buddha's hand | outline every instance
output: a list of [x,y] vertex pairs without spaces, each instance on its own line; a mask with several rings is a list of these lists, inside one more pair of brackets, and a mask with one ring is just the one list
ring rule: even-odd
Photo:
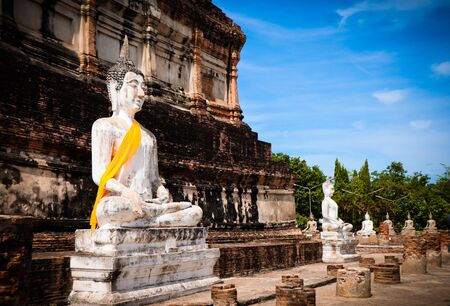
[[158,198],[154,198],[152,199],[148,199],[144,202],[150,203],[157,204],[160,204],[158,205],[162,204],[161,200]]
[[143,210],[142,209],[142,205],[141,200],[138,194],[130,189],[129,188],[125,188],[122,192],[121,195],[126,198],[129,199],[132,207],[133,212],[137,213],[141,218],[144,214]]
[[169,203],[163,204],[162,203],[161,208],[164,212],[165,213],[170,213],[178,211],[183,210],[192,206],[191,203],[187,202],[178,202],[176,203]]
[[159,204],[168,203],[169,201],[169,193],[165,187],[161,184],[157,189],[156,194],[156,199],[153,199],[159,201]]

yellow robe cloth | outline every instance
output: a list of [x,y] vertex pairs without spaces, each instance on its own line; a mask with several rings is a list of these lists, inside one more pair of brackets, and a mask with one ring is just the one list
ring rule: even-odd
[[92,230],[96,229],[97,223],[96,210],[98,204],[104,195],[106,191],[105,186],[108,181],[115,176],[122,166],[130,160],[136,152],[140,145],[141,139],[141,132],[139,123],[135,119],[131,126],[124,137],[124,138],[112,160],[107,167],[101,178],[96,198],[91,215],[90,221],[91,229]]

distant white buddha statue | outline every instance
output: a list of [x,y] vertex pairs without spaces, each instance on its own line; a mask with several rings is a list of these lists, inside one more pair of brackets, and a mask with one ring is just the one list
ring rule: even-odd
[[352,224],[345,223],[342,219],[338,218],[338,206],[336,202],[331,198],[334,193],[334,185],[329,177],[322,185],[324,195],[324,199],[322,202],[322,219],[320,220],[322,224],[323,236],[328,235],[326,234],[331,232],[341,233],[345,237],[347,237],[347,234],[350,233],[353,227]]
[[425,228],[424,231],[428,233],[437,233],[437,228],[435,220],[434,221],[431,212],[429,212],[429,219]]
[[409,211],[407,215],[407,220],[405,220],[405,223],[403,228],[402,229],[401,234],[404,235],[415,235],[415,231],[414,224],[413,219],[412,221]]
[[393,223],[390,219],[388,211],[386,214],[386,219],[383,223],[387,224],[388,226],[389,232],[389,236],[395,235],[396,234],[395,231],[393,224]]
[[313,234],[318,232],[317,227],[317,223],[314,219],[314,215],[311,213],[310,212],[309,220],[306,227],[303,231],[303,233],[308,234]]
[[357,231],[357,235],[363,236],[366,237],[373,235],[376,235],[376,233],[373,229],[373,223],[370,219],[370,216],[367,211],[365,215],[365,219],[362,223],[362,227],[360,231]]

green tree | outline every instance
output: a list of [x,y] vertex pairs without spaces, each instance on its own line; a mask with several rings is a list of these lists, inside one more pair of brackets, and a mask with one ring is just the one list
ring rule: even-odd
[[[323,198],[321,184],[325,181],[326,177],[317,165],[309,167],[306,162],[299,157],[291,157],[283,153],[277,153],[272,155],[272,159],[277,162],[288,164],[290,171],[296,176],[295,184],[297,185],[311,188],[316,186],[311,193],[311,204],[312,212],[316,219],[321,216],[321,208],[320,204]],[[294,192],[296,204],[297,221],[301,227],[305,226],[309,216],[309,194],[308,190],[300,187],[296,187]]]

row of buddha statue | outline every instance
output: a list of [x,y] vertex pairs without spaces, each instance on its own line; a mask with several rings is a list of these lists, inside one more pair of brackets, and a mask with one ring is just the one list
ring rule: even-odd
[[[334,193],[334,186],[330,179],[327,179],[322,185],[324,195],[324,199],[322,202],[322,218],[318,221],[322,223],[322,231],[326,233],[331,232],[341,232],[345,236],[350,233],[353,227],[350,223],[345,223],[342,219],[338,218],[338,207],[336,202],[331,198]],[[364,220],[362,224],[361,230],[357,231],[356,235],[363,237],[368,237],[376,235],[373,223],[368,212],[366,212]],[[302,232],[308,236],[313,236],[319,233],[317,223],[314,218],[314,216],[311,211],[306,227]],[[401,232],[402,235],[415,235],[414,223],[408,211],[407,219]],[[432,233],[437,232],[436,222],[433,218],[430,211],[426,227],[425,227],[424,232]],[[389,218],[389,213],[386,213],[386,221],[382,221],[389,227],[389,233],[395,234],[395,230],[392,222]]]

